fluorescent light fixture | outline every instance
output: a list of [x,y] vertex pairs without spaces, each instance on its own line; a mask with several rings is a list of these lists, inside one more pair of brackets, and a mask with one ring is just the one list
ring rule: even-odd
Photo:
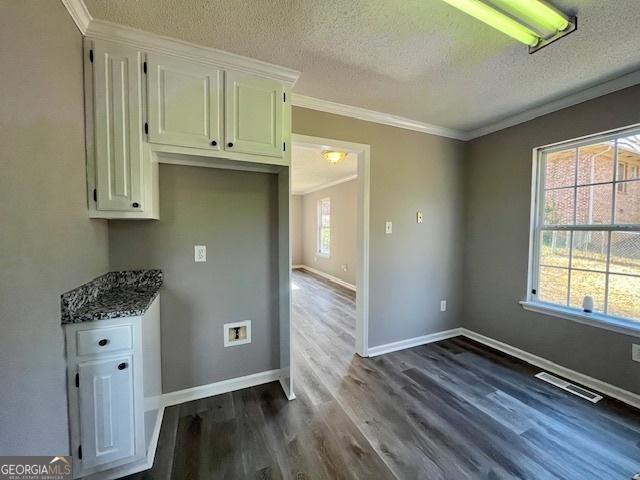
[[483,2],[479,0],[443,0],[447,3],[454,7],[459,9],[494,28],[531,47],[537,46],[541,38],[535,32],[506,15]]
[[521,42],[529,46],[531,53],[568,34],[577,29],[577,19],[568,17],[551,5],[542,0],[442,0],[447,3]]
[[510,7],[519,17],[532,23],[534,27],[540,27],[545,30],[550,30],[556,32],[561,32],[567,29],[570,25],[570,20],[561,12],[552,6],[540,0],[509,0]]

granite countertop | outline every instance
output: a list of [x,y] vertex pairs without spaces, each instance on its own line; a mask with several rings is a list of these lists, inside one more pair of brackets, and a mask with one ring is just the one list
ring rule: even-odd
[[83,285],[61,295],[61,324],[79,323],[114,318],[143,315],[157,296],[163,281],[162,271],[158,270],[134,270],[130,271],[110,272]]

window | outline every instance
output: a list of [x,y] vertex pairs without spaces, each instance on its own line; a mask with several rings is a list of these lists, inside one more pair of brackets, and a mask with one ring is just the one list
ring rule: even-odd
[[318,201],[317,210],[317,253],[322,256],[329,257],[330,255],[330,232],[331,206],[329,198],[325,198]]
[[539,150],[537,161],[535,215],[533,223],[529,302],[581,310],[585,296],[593,297],[594,313],[640,321],[640,129],[636,128]]

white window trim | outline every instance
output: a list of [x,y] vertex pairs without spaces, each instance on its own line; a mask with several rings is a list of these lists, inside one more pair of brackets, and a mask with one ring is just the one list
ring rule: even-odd
[[329,242],[329,252],[327,253],[321,251],[321,227],[322,229],[321,220],[321,206],[323,202],[328,201],[330,209],[329,217],[330,219],[329,230],[331,233],[331,202],[330,197],[325,197],[317,200],[317,206],[316,238],[316,255],[327,259],[331,258],[331,242]]
[[[542,154],[545,153],[564,150],[594,143],[607,139],[622,137],[636,134],[640,134],[640,124],[634,125],[592,135],[585,136],[570,140],[534,148],[532,152],[532,176],[530,212],[528,269],[526,299],[519,302],[525,310],[549,315],[616,332],[640,337],[640,321],[595,312],[587,313],[577,309],[539,301],[532,292],[537,280],[539,256],[538,252],[537,227],[541,219],[537,217],[543,213],[538,207],[543,187],[540,173]],[[621,230],[634,231],[640,231],[639,226],[613,225]],[[592,230],[598,229],[598,225],[588,227]],[[617,170],[617,151],[614,165]],[[618,173],[614,172],[614,180]],[[615,208],[615,201],[611,208]]]

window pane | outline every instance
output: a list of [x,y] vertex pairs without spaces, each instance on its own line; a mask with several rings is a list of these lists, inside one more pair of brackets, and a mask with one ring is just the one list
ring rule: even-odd
[[321,228],[320,233],[320,245],[319,249],[320,253],[329,254],[330,248],[330,230],[327,228]]
[[574,210],[574,188],[564,189],[546,191],[544,194],[544,225],[569,225],[573,224]]
[[585,296],[592,296],[594,304],[594,311],[602,312],[604,309],[605,285],[606,281],[606,274],[597,272],[587,272],[576,270],[571,271],[571,281],[570,306],[575,308],[582,309],[583,300]]
[[576,157],[575,159],[576,149],[572,149],[563,151],[550,153],[545,156],[545,189],[571,186],[575,185],[575,167]]
[[607,182],[612,182],[614,175],[614,141],[609,141],[580,147],[578,151],[578,185]]
[[611,247],[610,272],[633,274],[640,275],[640,233],[622,232],[612,232],[611,237]]
[[625,180],[640,179],[640,134],[618,139],[618,169],[617,178],[620,180]]
[[622,191],[616,190],[616,217],[615,222],[619,224],[640,224],[640,181],[631,181],[623,184],[626,188]]
[[636,277],[620,275],[609,275],[609,285],[608,314],[618,316],[640,319],[640,277]]
[[576,197],[577,203],[576,224],[590,225],[593,224],[611,224],[613,194],[612,190],[613,184],[600,185],[583,187],[578,187]]
[[570,244],[570,240],[571,236],[570,232],[562,231],[544,231],[542,234],[542,241],[540,251],[540,265],[567,267],[569,266]]
[[572,268],[578,268],[588,270],[598,270],[604,272],[606,268],[608,245],[608,232],[576,231],[573,234],[573,247],[571,264]]
[[567,304],[569,273],[567,269],[551,267],[540,267],[537,292],[538,298],[542,301],[566,306]]

